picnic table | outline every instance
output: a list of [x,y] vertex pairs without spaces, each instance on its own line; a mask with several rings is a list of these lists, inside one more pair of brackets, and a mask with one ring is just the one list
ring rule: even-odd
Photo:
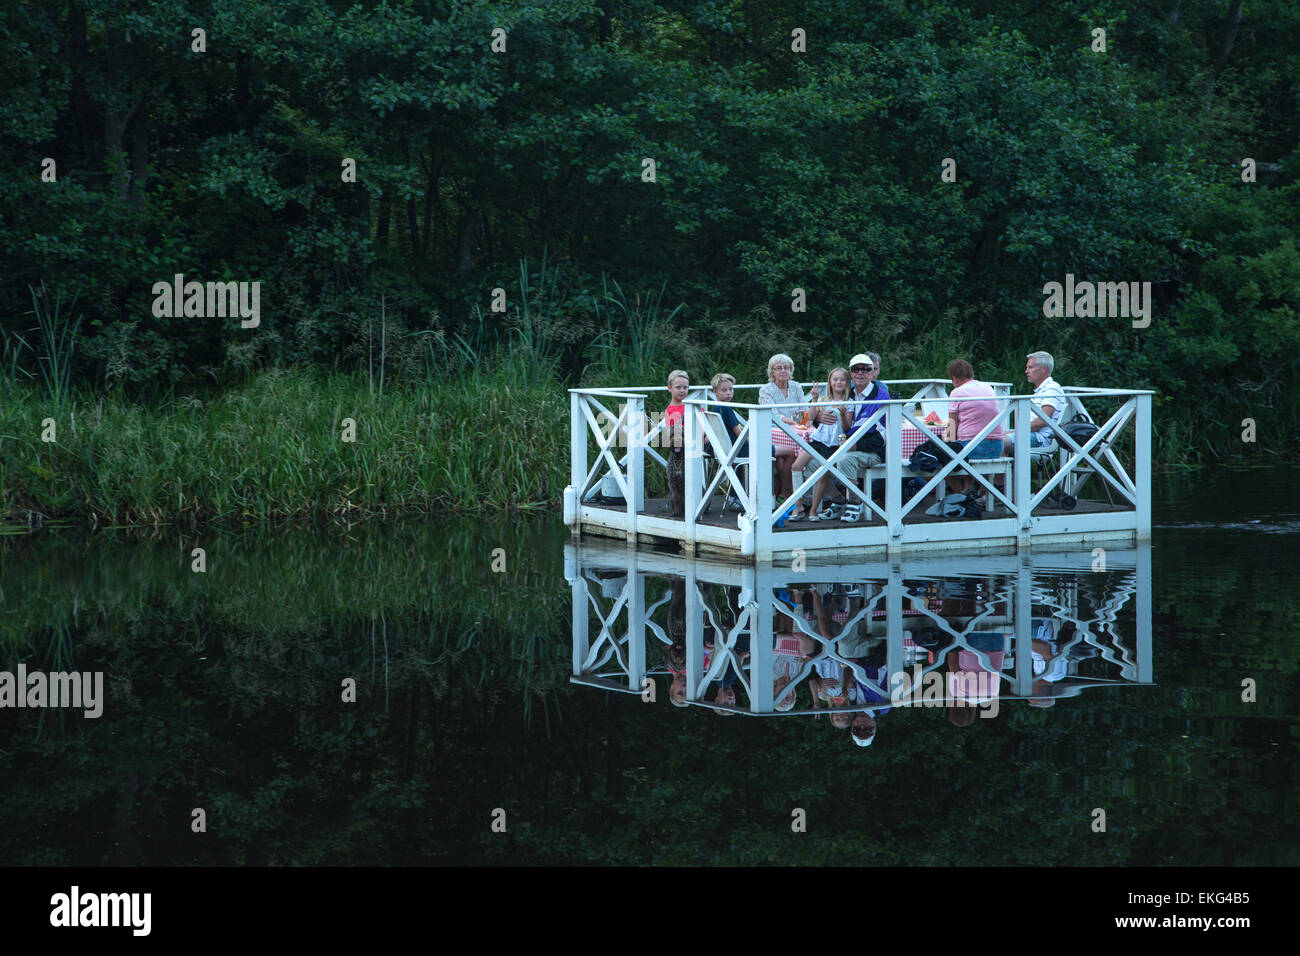
[[[923,431],[908,423],[904,423],[901,430],[901,460],[907,460],[918,447],[930,438],[942,438],[946,422],[927,424],[927,431]],[[773,428],[772,439],[774,447],[796,448],[797,446],[791,438],[779,429]],[[795,430],[807,441],[808,430],[796,426]]]

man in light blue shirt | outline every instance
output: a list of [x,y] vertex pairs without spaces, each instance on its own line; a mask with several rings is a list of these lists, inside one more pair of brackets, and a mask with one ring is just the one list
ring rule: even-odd
[[[1033,403],[1055,424],[1059,424],[1066,402],[1062,387],[1051,377],[1055,361],[1049,352],[1037,351],[1028,355],[1025,373],[1027,380],[1034,386]],[[1054,434],[1043,419],[1032,416],[1030,427],[1030,447],[1045,447],[1054,440]],[[1004,440],[1004,449],[1008,456],[1013,454],[1014,432],[1007,431]]]

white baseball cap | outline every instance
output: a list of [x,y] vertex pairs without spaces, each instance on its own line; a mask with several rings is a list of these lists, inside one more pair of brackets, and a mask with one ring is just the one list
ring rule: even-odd
[[862,364],[874,367],[874,363],[867,355],[859,353],[851,359],[849,365],[850,369],[856,365]]

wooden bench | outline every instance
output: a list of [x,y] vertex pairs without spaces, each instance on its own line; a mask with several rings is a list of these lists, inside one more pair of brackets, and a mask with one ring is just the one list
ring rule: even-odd
[[[989,459],[978,459],[965,461],[949,475],[963,471],[977,473],[983,476],[1002,476],[1002,491],[1009,496],[1009,491],[1014,460],[1010,457],[1000,457]],[[886,478],[887,466],[883,464],[866,469],[867,492],[870,492],[872,480]],[[903,463],[902,474],[903,478],[915,477],[927,481],[936,473],[913,470]],[[984,508],[986,512],[992,512],[997,502],[995,496],[982,486],[978,486],[984,493]],[[942,482],[935,488],[935,502],[941,500],[947,492],[946,484]],[[940,469],[945,465],[946,461],[940,463]]]

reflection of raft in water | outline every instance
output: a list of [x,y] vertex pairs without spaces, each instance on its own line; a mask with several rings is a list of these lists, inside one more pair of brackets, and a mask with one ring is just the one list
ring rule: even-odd
[[[1095,544],[1131,546],[1151,537],[1150,391],[1065,387],[1068,407],[1060,420],[1045,424],[1054,441],[1043,450],[1016,442],[1012,456],[974,461],[965,457],[980,441],[976,437],[960,452],[939,444],[941,461],[935,471],[911,470],[906,450],[928,435],[925,412],[947,414],[947,383],[936,380],[889,382],[891,392],[912,397],[882,402],[866,424],[828,458],[817,455],[798,430],[781,421],[783,406],[731,403],[745,420],[741,436],[726,434],[707,388],[695,387],[685,403],[685,509],[672,515],[664,475],[668,454],[663,423],[647,419],[647,398],[664,388],[571,389],[571,477],[564,496],[564,519],[575,534],[679,544],[686,554],[708,551],[746,560],[796,559],[811,554],[856,556],[940,549],[1090,548]],[[862,506],[864,521],[787,521],[788,508],[773,497],[773,429],[814,456],[793,489],[795,498],[808,497],[821,478],[829,478],[836,494]],[[1024,432],[1039,415],[1030,395],[1011,396],[1008,386],[995,384],[1001,410],[980,436],[999,426]],[[965,510],[961,516],[926,513],[944,496],[946,478],[969,476],[983,510]],[[884,435],[885,463],[851,456],[874,427]],[[737,386],[737,393],[759,386]]]
[[[573,683],[650,697],[677,695],[677,702],[746,714],[885,713],[893,706],[981,706],[981,716],[993,716],[998,704],[1021,700],[1040,708],[1094,687],[1152,683],[1150,546],[1106,551],[1104,570],[1093,553],[909,557],[903,562],[810,563],[796,570],[788,565],[747,565],[647,551],[595,540],[565,546],[565,573],[573,591]],[[806,702],[812,686],[837,688],[845,692],[825,708]],[[728,687],[735,704],[716,704],[719,687]]]

